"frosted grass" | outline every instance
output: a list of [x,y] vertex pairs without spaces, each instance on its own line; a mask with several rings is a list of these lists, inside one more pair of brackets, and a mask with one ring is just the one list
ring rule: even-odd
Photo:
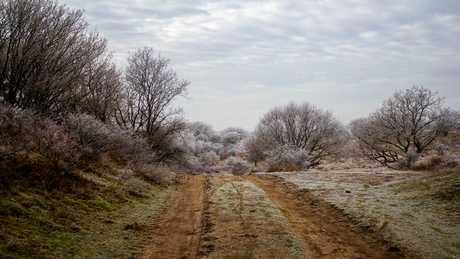
[[355,172],[351,171],[343,172],[327,172],[311,171],[313,172],[274,173],[288,182],[292,183],[301,189],[308,189],[314,195],[344,210],[344,212],[357,219],[360,225],[370,226],[386,239],[423,257],[430,258],[458,258],[460,254],[460,225],[447,217],[443,206],[415,192],[406,192],[400,191],[394,186],[411,179],[416,179],[424,174],[420,172],[395,171],[379,172]]

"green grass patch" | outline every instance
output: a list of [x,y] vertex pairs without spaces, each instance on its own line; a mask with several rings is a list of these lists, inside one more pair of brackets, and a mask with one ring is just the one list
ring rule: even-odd
[[109,174],[105,171],[100,171],[97,175],[90,173],[85,176],[85,181],[91,181],[95,188],[86,193],[71,193],[56,191],[50,193],[40,188],[25,187],[18,185],[10,190],[0,193],[0,258],[131,258],[136,256],[135,244],[139,242],[139,238],[133,230],[125,230],[125,226],[132,223],[147,224],[150,216],[160,211],[165,205],[169,197],[176,192],[177,180],[181,177],[176,174],[172,174],[165,185],[153,185],[141,179],[131,179],[122,183],[118,182],[117,175]]

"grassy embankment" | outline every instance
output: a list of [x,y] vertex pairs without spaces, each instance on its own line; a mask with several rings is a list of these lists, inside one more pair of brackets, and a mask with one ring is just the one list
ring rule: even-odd
[[132,172],[112,161],[105,160],[101,163],[90,165],[83,171],[74,173],[74,186],[63,191],[55,190],[50,191],[44,186],[32,186],[19,182],[14,183],[7,190],[0,191],[0,258],[132,258],[136,256],[136,246],[140,238],[132,228],[135,223],[139,225],[145,224],[149,221],[149,217],[160,212],[167,203],[169,197],[174,194],[181,179],[180,174],[172,174],[160,185],[151,183],[137,176]]
[[274,173],[279,177],[301,189],[307,189],[312,194],[338,207],[355,220],[357,225],[369,227],[375,231],[381,237],[409,252],[425,258],[458,258],[460,251],[460,167],[436,172],[388,171],[358,171],[354,170],[342,171],[317,171],[286,173]]

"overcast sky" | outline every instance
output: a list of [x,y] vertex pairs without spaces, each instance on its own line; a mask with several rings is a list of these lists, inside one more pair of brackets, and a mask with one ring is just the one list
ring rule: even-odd
[[460,0],[388,0],[382,1],[338,0],[283,0],[263,1],[233,0],[229,1],[171,0],[112,0],[108,1],[88,0],[59,0],[60,4],[84,10],[91,29],[95,29],[109,41],[109,51],[114,51],[114,56],[120,68],[125,66],[128,52],[147,45],[171,60],[171,66],[181,77],[192,82],[188,89],[191,101],[179,100],[176,104],[184,107],[186,120],[210,123],[217,131],[234,125],[252,131],[259,120],[269,109],[292,101],[301,102],[307,101],[319,108],[331,111],[345,124],[354,119],[367,116],[377,108],[398,89],[406,89],[415,84],[438,91],[440,96],[446,97],[445,106],[460,110]]

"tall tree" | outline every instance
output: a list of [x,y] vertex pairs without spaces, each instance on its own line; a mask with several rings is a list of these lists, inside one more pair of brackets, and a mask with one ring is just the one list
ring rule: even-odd
[[71,10],[50,0],[1,0],[0,14],[0,94],[2,101],[23,109],[33,109],[37,112],[47,115],[54,115],[76,107],[86,95],[78,82],[85,76],[82,68],[91,63],[106,52],[106,40],[99,37],[96,32],[89,32],[81,10]]
[[144,47],[128,55],[128,65],[126,69],[126,83],[125,92],[127,102],[121,105],[117,112],[116,120],[121,127],[128,128],[137,132],[145,134],[150,141],[154,149],[160,149],[166,145],[167,137],[182,129],[185,125],[179,115],[183,112],[181,108],[173,108],[172,105],[173,100],[180,96],[187,97],[187,87],[190,83],[186,80],[179,78],[176,72],[168,67],[170,60],[161,56],[156,54],[152,47]]
[[111,55],[107,56],[101,57],[86,65],[84,69],[85,77],[83,77],[80,83],[84,97],[80,105],[81,112],[93,115],[98,119],[106,123],[111,123],[115,115],[118,103],[124,101],[122,94],[123,81],[122,80],[122,73],[111,60]]

